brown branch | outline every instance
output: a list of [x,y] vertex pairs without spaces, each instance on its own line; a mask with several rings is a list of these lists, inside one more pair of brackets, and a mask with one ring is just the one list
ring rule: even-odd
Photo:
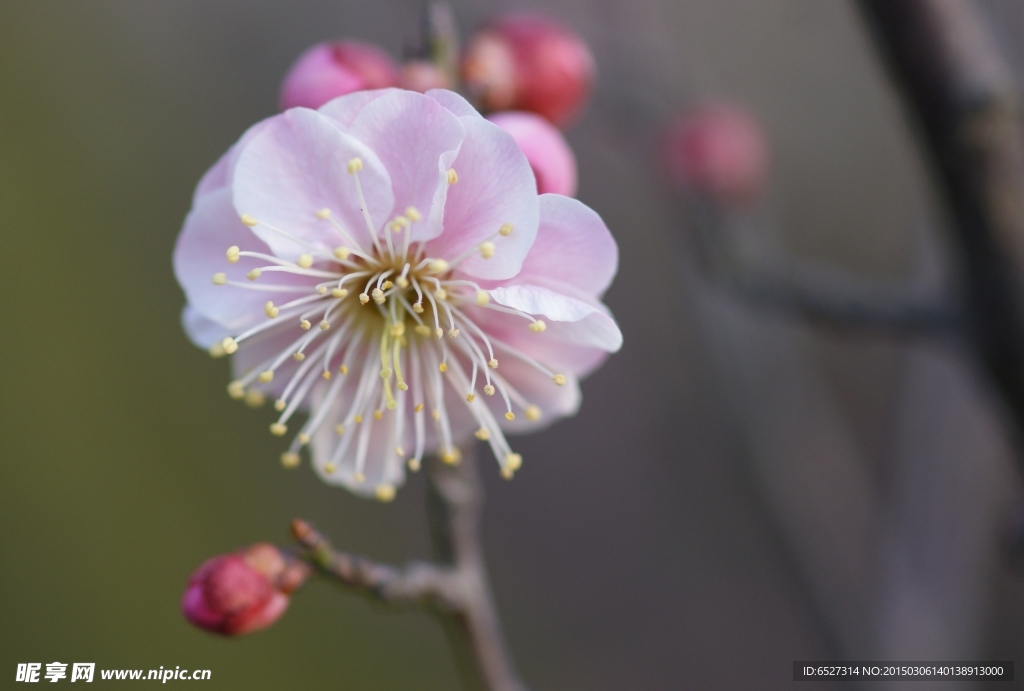
[[365,593],[384,604],[425,606],[441,617],[456,652],[467,688],[491,691],[526,691],[514,668],[502,635],[496,608],[487,578],[479,527],[483,495],[473,453],[470,448],[458,464],[448,465],[433,457],[426,464],[430,482],[428,502],[437,563],[413,562],[402,568],[377,563],[367,558],[334,550],[326,537],[305,521],[294,519],[291,532],[304,550],[304,556],[326,576],[345,586]]
[[1018,87],[974,5],[967,0],[857,0],[908,108],[911,119],[918,127],[938,173],[938,182],[948,204],[965,262],[969,335],[981,359],[1017,420],[1019,433],[1024,424],[1024,138],[1021,131]]

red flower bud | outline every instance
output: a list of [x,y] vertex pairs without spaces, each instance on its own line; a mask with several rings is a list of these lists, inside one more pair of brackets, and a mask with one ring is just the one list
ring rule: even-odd
[[280,97],[281,110],[300,106],[314,109],[333,99],[356,91],[397,86],[399,79],[398,67],[388,54],[372,44],[347,40],[315,45],[300,56],[290,69],[283,82]]
[[538,193],[553,193],[572,196],[576,193],[577,171],[575,158],[571,149],[560,131],[543,118],[532,113],[517,111],[508,111],[492,114],[488,119],[512,135],[529,162],[536,178]]
[[402,66],[399,85],[405,89],[422,93],[432,89],[452,89],[453,85],[450,78],[439,68],[431,62],[422,60],[412,60]]
[[525,110],[537,113],[563,128],[577,115],[589,97],[594,77],[594,61],[588,48],[581,38],[544,16],[536,14],[521,14],[503,17],[477,33],[468,45],[462,65],[463,78],[467,88],[484,110]]
[[764,191],[770,163],[769,149],[764,131],[757,120],[747,112],[737,107],[721,103],[715,103],[702,106],[680,117],[668,128],[665,148],[669,172],[677,183],[685,185],[724,204],[735,206],[742,206],[756,201]]
[[229,636],[240,635],[265,628],[278,619],[287,609],[289,602],[288,594],[305,582],[309,574],[309,567],[300,562],[289,563],[277,548],[270,544],[260,543],[235,553],[215,557],[203,563],[191,576],[182,599],[182,610],[186,619],[199,628]]

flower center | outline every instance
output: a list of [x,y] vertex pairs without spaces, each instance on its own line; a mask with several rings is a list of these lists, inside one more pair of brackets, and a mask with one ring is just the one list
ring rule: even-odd
[[[425,244],[411,241],[411,230],[423,217],[413,206],[378,228],[369,216],[359,179],[362,162],[353,158],[348,167],[373,246],[363,246],[324,208],[314,215],[334,228],[346,243],[327,251],[243,213],[240,221],[250,227],[261,227],[290,239],[307,249],[295,262],[233,246],[225,252],[232,264],[245,256],[269,263],[246,274],[250,282],[230,281],[220,272],[213,277],[214,284],[286,294],[290,298],[280,304],[268,299],[263,308],[268,321],[213,346],[211,355],[233,354],[241,347],[295,334],[289,344],[228,386],[229,394],[257,405],[265,399],[263,390],[290,361],[297,363],[274,405],[280,416],[270,427],[272,434],[285,436],[292,416],[309,397],[318,400],[313,413],[297,433],[281,460],[288,468],[299,464],[299,449],[332,420],[337,438],[329,458],[313,458],[325,474],[346,473],[354,483],[364,483],[373,425],[383,425],[389,451],[415,471],[420,467],[427,440],[425,415],[430,418],[441,459],[456,464],[461,457],[453,437],[446,392],[450,388],[459,394],[477,424],[476,437],[490,444],[505,477],[511,478],[523,460],[510,447],[490,406],[476,396],[481,390],[485,397],[499,396],[506,420],[515,420],[517,408],[530,420],[538,420],[542,412],[500,374],[498,353],[520,360],[562,386],[566,380],[526,354],[487,333],[473,318],[488,309],[526,318],[530,331],[541,334],[547,325],[529,314],[492,303],[489,293],[472,280],[457,277],[457,264],[476,254],[487,260],[499,249],[501,239],[515,232],[510,224],[501,225],[490,238],[451,259],[427,256]],[[308,282],[277,285],[258,280],[273,272],[308,278]],[[394,496],[394,486],[384,481],[374,488],[379,499],[388,500]],[[456,184],[459,176],[450,169],[447,184]],[[404,440],[411,440],[414,446],[407,451]]]

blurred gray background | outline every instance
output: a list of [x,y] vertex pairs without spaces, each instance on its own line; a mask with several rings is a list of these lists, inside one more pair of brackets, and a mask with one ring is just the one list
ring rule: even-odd
[[[485,549],[510,644],[526,681],[535,689],[789,689],[796,659],[1012,659],[1024,644],[1024,589],[998,563],[997,526],[1004,502],[1018,491],[998,402],[958,343],[853,337],[814,327],[721,293],[701,277],[689,252],[684,212],[654,167],[657,125],[685,104],[716,94],[745,105],[762,118],[775,150],[772,186],[751,243],[882,281],[906,281],[928,291],[957,276],[956,258],[948,256],[942,208],[900,106],[851,3],[838,0],[558,0],[544,6],[591,42],[601,75],[593,106],[568,135],[581,164],[580,198],[602,214],[619,242],[622,268],[606,299],[626,336],[624,349],[585,383],[582,413],[518,444],[527,464],[511,484],[486,463]],[[414,478],[391,506],[364,501],[279,465],[280,443],[266,433],[270,412],[249,410],[226,397],[227,365],[190,346],[177,323],[183,297],[171,273],[171,250],[199,177],[248,125],[275,112],[279,82],[294,57],[314,42],[343,36],[376,41],[395,54],[417,28],[419,3],[393,0],[372,3],[113,0],[91,2],[7,0],[0,7],[0,678],[12,683],[17,662],[96,662],[99,668],[208,667],[217,689],[452,689],[458,680],[440,628],[425,614],[380,612],[362,599],[317,582],[295,597],[289,615],[267,632],[236,640],[217,639],[188,627],[178,611],[188,573],[207,557],[264,539],[284,543],[289,519],[298,515],[318,523],[340,547],[396,563],[428,554],[421,478]],[[1018,65],[1024,14],[1013,0],[985,3]],[[465,33],[493,14],[535,4],[470,1],[453,3]],[[952,682],[933,689],[981,688]],[[841,687],[805,681],[808,690]]]

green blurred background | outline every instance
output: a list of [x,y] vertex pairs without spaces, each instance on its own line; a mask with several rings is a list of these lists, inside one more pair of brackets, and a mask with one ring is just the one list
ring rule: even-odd
[[[279,465],[280,442],[265,432],[270,416],[227,399],[227,365],[190,345],[177,322],[184,299],[171,273],[171,251],[198,178],[250,124],[275,112],[278,83],[292,60],[313,42],[345,35],[378,42],[395,54],[416,29],[419,5],[411,0],[362,3],[311,1],[3,0],[0,4],[0,615],[0,687],[13,680],[17,662],[96,662],[99,668],[208,667],[216,689],[453,689],[458,677],[436,622],[419,613],[380,613],[364,600],[317,582],[295,597],[289,614],[269,631],[227,641],[190,628],[179,615],[179,598],[189,573],[207,557],[258,541],[287,542],[287,521],[298,515],[318,523],[340,547],[396,563],[428,554],[421,478],[413,478],[391,506],[362,500]],[[879,638],[872,600],[851,571],[807,569],[799,528],[824,522],[785,523],[769,490],[771,472],[754,465],[731,400],[750,397],[721,371],[723,354],[703,288],[681,256],[679,209],[667,201],[652,164],[656,122],[693,94],[725,91],[761,114],[776,146],[776,176],[769,207],[781,228],[779,243],[791,251],[876,277],[898,277],[913,264],[911,226],[930,201],[926,172],[851,5],[842,1],[560,0],[547,6],[591,40],[602,76],[594,106],[569,136],[581,162],[581,199],[601,212],[621,244],[622,269],[608,297],[627,345],[585,384],[581,415],[518,443],[528,464],[511,484],[487,463],[486,551],[511,647],[526,679],[534,689],[790,688],[791,661],[880,650],[848,643]],[[854,439],[861,469],[885,497],[899,395],[909,355],[903,344],[843,341],[790,323],[788,328]],[[980,650],[1009,656],[1020,647],[1024,604],[1019,585],[995,569],[980,572]],[[795,421],[789,441],[798,447],[817,431],[816,414],[771,389],[763,400]],[[464,30],[495,12],[526,5],[468,0],[454,4]],[[1006,452],[996,450],[992,473],[1008,488]],[[882,540],[857,535],[850,554]],[[818,543],[847,550],[822,527]]]

